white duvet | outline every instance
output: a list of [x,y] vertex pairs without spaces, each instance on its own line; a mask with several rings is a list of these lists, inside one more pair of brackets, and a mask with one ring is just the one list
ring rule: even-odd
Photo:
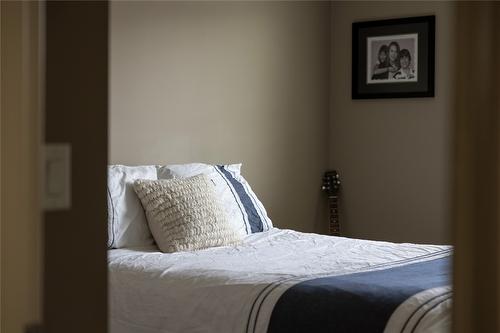
[[[109,251],[110,333],[210,332],[266,332],[273,307],[284,291],[294,284],[306,279],[393,267],[402,259],[417,258],[413,262],[434,259],[446,255],[447,246],[405,244],[360,240],[303,233],[275,228],[268,231],[247,236],[242,244],[236,247],[221,247],[192,252],[165,254],[153,248],[119,249]],[[407,300],[395,311],[386,327],[386,332],[409,332],[413,326],[404,323],[415,308],[442,290],[429,290]],[[428,314],[419,323],[415,332],[447,332],[450,326],[451,299],[427,310]],[[279,282],[270,294],[261,293],[269,284]]]

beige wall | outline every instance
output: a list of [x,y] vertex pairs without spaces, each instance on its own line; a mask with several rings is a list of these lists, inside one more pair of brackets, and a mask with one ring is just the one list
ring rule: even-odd
[[0,282],[0,333],[22,333],[30,325],[39,324],[42,318],[42,278],[42,228],[40,198],[41,137],[40,78],[40,45],[39,34],[40,4],[36,2],[1,1],[1,58],[0,71],[1,75],[0,154],[1,185],[0,200],[0,271],[1,275]]
[[322,174],[327,165],[329,101],[329,3],[245,2],[232,3],[226,2],[117,2],[111,3],[110,78],[110,163],[135,164],[202,162],[226,163],[243,161],[243,171],[264,203],[276,226],[308,231],[324,231],[327,223],[318,216],[324,207],[324,199],[319,190]]
[[[453,28],[455,13],[453,5],[445,2],[367,2],[340,3],[335,1],[332,6],[332,42],[330,140],[330,166],[338,169],[343,177],[342,210],[343,229],[348,236],[399,241],[442,243],[449,242],[451,187],[451,141],[453,74]],[[435,98],[366,100],[351,100],[351,24],[355,21],[392,18],[436,14],[436,94]]]

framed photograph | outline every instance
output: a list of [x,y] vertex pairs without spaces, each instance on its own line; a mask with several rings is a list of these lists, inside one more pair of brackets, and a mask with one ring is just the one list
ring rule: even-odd
[[435,16],[423,16],[406,18],[352,23],[352,99],[394,98],[434,97],[435,51]]

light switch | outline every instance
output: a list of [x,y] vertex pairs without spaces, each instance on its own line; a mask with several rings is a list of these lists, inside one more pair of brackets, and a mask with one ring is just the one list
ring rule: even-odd
[[70,209],[71,205],[71,148],[70,144],[65,143],[57,144],[46,144],[45,149],[45,175],[44,198],[44,208],[49,211],[54,210],[59,210]]

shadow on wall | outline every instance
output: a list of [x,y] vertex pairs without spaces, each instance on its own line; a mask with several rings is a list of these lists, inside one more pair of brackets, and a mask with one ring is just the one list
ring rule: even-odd
[[[332,2],[331,69],[330,166],[338,168],[343,178],[343,185],[341,206],[343,227],[346,235],[358,238],[379,239],[400,242],[449,243],[451,239],[450,228],[451,193],[451,136],[454,62],[453,49],[455,8],[453,2],[399,2]],[[380,19],[399,18],[436,14],[436,98],[351,100],[351,34],[352,22]]]
[[167,2],[111,2],[110,77],[110,162],[125,164],[166,164],[196,162],[225,163],[243,162],[243,173],[265,205],[276,226],[305,231],[322,231],[327,222],[317,208],[324,199],[319,192],[321,177],[327,165],[329,92],[329,55],[330,15],[328,2],[288,3],[268,2],[217,2],[195,3]]

